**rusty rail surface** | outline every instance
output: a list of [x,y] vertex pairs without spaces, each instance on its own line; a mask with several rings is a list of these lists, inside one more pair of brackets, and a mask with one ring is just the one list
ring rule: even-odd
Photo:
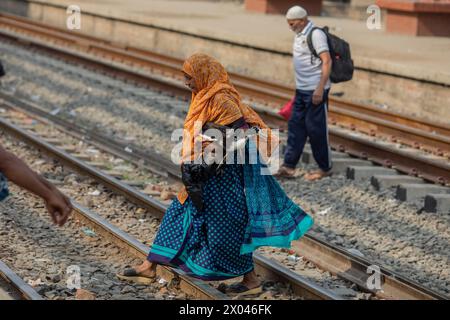
[[4,299],[19,300],[43,300],[42,296],[37,293],[34,288],[29,285],[4,263],[5,262],[0,261],[0,283],[1,287],[6,286],[6,293],[7,297],[2,297],[0,289],[0,300]]

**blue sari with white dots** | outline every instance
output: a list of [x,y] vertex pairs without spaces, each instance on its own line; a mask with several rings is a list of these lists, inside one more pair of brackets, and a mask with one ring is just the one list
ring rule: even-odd
[[260,246],[290,247],[291,241],[300,238],[313,224],[311,217],[289,199],[272,175],[261,175],[261,169],[265,166],[258,160],[257,164],[227,164],[222,175],[210,178],[203,189],[204,210],[199,213],[189,197],[182,206],[176,198],[166,212],[148,256],[149,261],[181,269],[191,276],[205,280],[222,280],[241,276],[253,270],[252,252]]

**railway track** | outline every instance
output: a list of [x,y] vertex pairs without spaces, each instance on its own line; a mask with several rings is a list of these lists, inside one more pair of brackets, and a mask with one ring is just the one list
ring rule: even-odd
[[[142,260],[146,259],[150,247],[144,245],[140,242],[122,230],[116,227],[98,215],[77,204],[74,204],[75,217],[85,225],[93,229],[109,241],[113,243],[130,254]],[[162,278],[169,282],[175,280],[179,283],[179,288],[190,296],[200,299],[217,300],[223,300],[228,298],[220,292],[202,282],[187,276],[181,271],[162,266],[158,269],[157,274]]]
[[[28,197],[21,198],[22,194],[14,194],[14,200],[10,200],[8,208],[3,207],[2,213],[13,215],[15,210],[20,210],[23,216],[14,218],[14,224],[27,225],[28,230],[21,230],[17,228],[2,230],[2,242],[8,237],[9,243],[3,243],[3,249],[16,251],[15,260],[9,262],[29,279],[36,277],[36,273],[49,274],[46,278],[39,277],[33,285],[41,291],[47,299],[61,298],[75,296],[75,291],[67,296],[64,272],[67,268],[61,267],[62,261],[68,261],[72,265],[80,266],[83,288],[89,287],[90,292],[100,299],[105,299],[112,295],[105,286],[116,286],[127,287],[116,280],[111,268],[118,260],[129,261],[138,258],[145,252],[146,247],[128,235],[114,227],[96,214],[74,203],[74,222],[69,223],[65,231],[51,231],[48,222],[43,223],[34,211],[32,217],[27,214],[27,209],[15,203],[19,198],[23,202],[33,201]],[[171,290],[172,296],[165,299],[177,298],[183,292],[182,298],[199,299],[224,299],[221,293],[202,283],[197,283],[176,272],[160,270],[168,282],[164,282]],[[7,279],[8,283],[13,285],[13,297],[17,296],[16,290],[22,295],[17,298],[38,300],[43,298],[36,291],[8,269],[1,265],[1,275]],[[153,294],[143,291],[134,296],[141,298],[152,298]],[[32,245],[25,246],[22,242],[25,237],[31,238]],[[60,244],[52,245],[48,243],[51,239],[55,243],[71,241],[62,248]],[[83,228],[91,232],[91,236],[81,236]],[[43,233],[48,233],[44,240],[40,237]],[[96,276],[86,270],[96,270]],[[26,262],[32,255],[34,259]],[[52,272],[57,272],[56,279]],[[39,227],[32,227],[38,223]],[[88,283],[95,281],[94,285]],[[34,230],[40,228],[44,230]]]
[[[396,299],[446,299],[446,297],[427,289],[417,283],[398,274],[381,267],[382,290],[370,290],[367,286],[368,273],[367,268],[374,264],[369,261],[307,234],[300,242],[295,242],[293,248],[296,253],[320,268],[351,282],[366,291],[371,292],[379,298]],[[6,121],[1,121],[2,128],[45,151],[53,156],[86,174],[124,196],[130,201],[144,208],[157,217],[161,217],[168,206],[147,196],[140,191],[121,181],[104,173],[59,149],[31,135],[24,130],[10,125]],[[82,139],[107,152],[111,152],[140,166],[147,165],[147,169],[152,170],[159,175],[167,164],[165,176],[173,181],[179,179],[179,175],[166,161],[162,162],[160,158],[152,160],[154,162],[159,161],[155,169],[148,161],[151,155],[125,152],[123,146],[103,143],[108,138],[99,136],[91,137],[82,129],[50,115],[21,101],[3,103],[3,106],[16,111],[25,112],[31,117],[46,124],[46,126],[53,125],[78,140]],[[254,256],[258,273],[268,279],[279,280],[290,283],[295,293],[303,297],[321,299],[326,298],[331,299],[336,297],[317,286],[305,288],[309,283],[291,271],[258,254]],[[27,126],[28,129],[37,130],[32,126]],[[56,140],[46,137],[52,141]]]
[[[331,98],[329,111],[330,127],[330,142],[333,149],[361,158],[366,159],[383,166],[393,168],[402,173],[419,177],[431,182],[450,186],[450,126],[435,124],[368,106],[358,105]],[[69,61],[89,67],[113,76],[142,85],[170,92],[175,95],[188,99],[191,93],[180,83],[180,72],[181,60],[140,49],[120,45],[89,36],[71,32],[25,19],[9,15],[0,14],[0,36],[46,52]],[[276,108],[290,99],[293,89],[279,85],[258,80],[235,74],[230,74],[233,82],[239,91],[249,100],[256,103],[255,108],[274,128],[287,125],[276,112]],[[408,148],[398,148],[399,144]]]
[[[109,243],[120,249],[120,254],[131,259],[137,259],[144,260],[150,248],[132,236],[118,228],[96,213],[79,204],[72,199],[72,203],[74,208],[73,215],[78,225],[80,224],[90,232],[96,237],[100,236],[103,243]],[[160,278],[164,279],[164,283],[176,283],[176,289],[185,293],[183,298],[215,300],[223,300],[229,298],[212,287],[202,282],[185,275],[181,270],[175,270],[162,266],[157,269],[157,274]],[[15,289],[19,290],[26,299],[39,299],[39,295],[37,295],[31,287],[24,282],[2,263],[0,263],[0,276],[12,284]]]
[[25,282],[7,266],[4,262],[0,261],[0,300],[42,300],[43,298],[29,285]]
[[[72,234],[71,238],[74,246],[78,249],[80,245],[78,243],[80,236],[84,232],[89,236],[84,238],[94,237],[99,243],[90,244],[89,240],[81,239],[81,247],[86,246],[93,246],[89,250],[95,251],[103,257],[103,262],[112,265],[115,259],[122,259],[122,263],[136,259],[142,260],[146,258],[149,248],[132,236],[118,228],[96,213],[79,204],[72,199],[72,203],[74,208],[73,214],[74,222],[69,224],[66,230],[77,235],[76,239]],[[176,270],[162,266],[157,269],[157,275],[165,281],[159,282],[171,286],[174,292],[184,292],[183,298],[195,299],[218,300],[229,299],[225,295],[203,282],[190,277],[180,270]],[[0,275],[11,282],[27,299],[31,298],[38,299],[38,295],[33,292],[32,288],[17,277],[5,265],[0,264]],[[92,254],[84,256],[82,260],[76,263],[91,265],[94,259]],[[1,236],[5,236],[10,232],[22,232],[21,239],[27,232],[19,231],[20,227],[13,230],[9,228],[3,228]],[[34,252],[38,254],[42,254],[42,249],[35,248],[36,244],[27,248],[23,250],[35,250]],[[60,231],[56,231],[52,236],[64,240],[64,235],[59,236]],[[38,241],[43,248],[52,248],[53,247],[34,239],[34,242]],[[115,278],[115,275],[110,272],[108,276],[108,282]],[[137,296],[149,298],[146,291]],[[39,266],[34,265],[29,269],[39,269]],[[99,298],[104,299],[105,289]],[[71,250],[72,244],[67,246],[67,251]],[[30,227],[28,224],[33,222],[25,221],[29,229]],[[112,248],[108,248],[108,244],[112,244]],[[179,294],[175,294],[172,298],[176,298]],[[80,233],[78,230],[88,230]],[[60,255],[63,256],[65,251],[63,250]],[[121,258],[117,254],[119,249]],[[51,230],[44,226],[43,229]],[[3,213],[8,214],[6,209]],[[57,252],[60,249],[54,248]],[[77,189],[75,193],[80,193]],[[15,244],[20,247],[20,243]],[[101,252],[106,250],[106,254]],[[103,270],[100,266],[98,270]],[[120,282],[117,278],[115,282]],[[15,208],[15,210],[24,210],[20,209]],[[21,221],[19,225],[25,222]],[[62,280],[56,280],[57,283]],[[84,272],[83,267],[80,268]],[[100,248],[102,245],[104,249]],[[46,231],[37,230],[42,232]],[[112,253],[115,252],[116,256]]]

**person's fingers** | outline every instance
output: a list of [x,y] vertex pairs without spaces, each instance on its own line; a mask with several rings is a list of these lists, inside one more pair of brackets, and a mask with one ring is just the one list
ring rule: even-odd
[[58,224],[61,228],[65,223],[66,223],[69,217],[69,214],[65,213],[64,214],[60,214],[60,216]]
[[72,208],[68,206],[67,206],[63,212],[62,216],[61,214],[60,222],[60,226],[63,226],[67,221],[69,217],[72,210]]
[[54,223],[59,226],[63,226],[66,222],[72,210],[72,205],[69,198],[63,194],[59,192],[61,203],[54,205],[54,209],[56,218],[56,222]]
[[60,211],[56,210],[54,214],[55,214],[56,222],[55,224],[58,226],[60,226],[61,216],[61,215]]
[[57,216],[57,222],[58,226],[63,226],[66,222],[67,221],[72,210],[73,209],[69,206],[64,206],[66,207],[61,207],[56,210]]
[[54,208],[52,206],[48,206],[47,209],[52,220],[54,224],[57,224],[57,219]]
[[313,96],[313,97],[312,101],[314,105],[317,105],[321,103],[322,99],[322,97],[320,96]]

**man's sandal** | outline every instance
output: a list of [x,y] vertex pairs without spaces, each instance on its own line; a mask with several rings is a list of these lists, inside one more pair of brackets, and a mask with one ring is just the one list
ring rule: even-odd
[[295,170],[289,171],[284,167],[283,166],[274,174],[273,175],[274,177],[283,178],[294,178],[295,176]]
[[121,280],[133,282],[139,284],[147,285],[150,284],[154,283],[156,279],[156,275],[152,277],[145,276],[137,272],[134,268],[129,268],[131,269],[125,269],[123,273],[121,274],[117,274],[116,276]]
[[316,171],[309,173],[304,176],[304,179],[311,182],[312,181],[320,180],[321,179],[325,177],[331,176],[332,175],[331,171],[326,172],[322,171]]

